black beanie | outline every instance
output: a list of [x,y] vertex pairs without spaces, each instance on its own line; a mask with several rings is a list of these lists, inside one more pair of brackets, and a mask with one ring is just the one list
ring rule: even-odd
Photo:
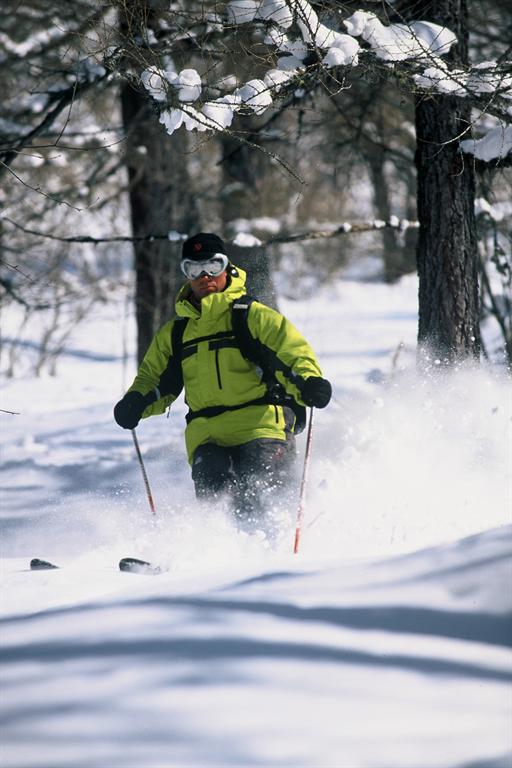
[[226,255],[226,248],[222,239],[218,236],[212,233],[199,233],[184,241],[182,249],[182,260],[187,259],[199,261],[207,259],[217,253],[221,253]]

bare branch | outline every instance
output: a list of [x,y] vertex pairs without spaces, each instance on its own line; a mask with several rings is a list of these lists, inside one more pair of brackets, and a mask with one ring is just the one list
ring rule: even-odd
[[420,224],[416,221],[401,220],[395,217],[387,221],[375,220],[364,222],[345,222],[333,230],[315,230],[303,233],[276,236],[262,243],[262,245],[281,244],[308,240],[325,239],[330,239],[338,236],[385,229],[394,229],[403,231],[409,228],[417,228]]
[[[300,233],[279,235],[260,242],[262,246],[311,240],[332,238],[343,235],[386,229],[404,230],[410,228],[415,228],[419,227],[419,222],[400,219],[393,217],[388,221],[376,220],[364,222],[344,222],[335,229],[323,230],[312,230],[308,232]],[[5,216],[2,220],[11,224],[23,232],[37,237],[71,243],[88,243],[97,244],[117,242],[141,242],[169,240],[168,234],[154,234],[136,237],[130,236],[121,236],[98,238],[87,235],[82,235],[63,237],[27,228]],[[181,240],[187,239],[188,234],[181,234]]]
[[67,206],[79,212],[83,209],[81,209],[64,200],[61,200],[51,195],[44,191],[39,187],[35,187],[27,182],[14,172],[14,170],[0,159],[0,177],[3,169],[6,170],[24,186],[42,196],[56,203]]
[[[68,88],[60,92],[56,105],[51,111],[47,113],[43,120],[29,132],[17,140],[9,150],[0,155],[0,162],[4,170],[8,170],[12,172],[10,165],[21,149],[31,144],[33,139],[45,133],[48,128],[51,127],[57,118],[77,97],[107,78],[110,73],[106,72],[96,78],[82,81],[76,81]],[[54,144],[56,146],[62,134],[61,130]],[[0,176],[3,170],[0,169]]]

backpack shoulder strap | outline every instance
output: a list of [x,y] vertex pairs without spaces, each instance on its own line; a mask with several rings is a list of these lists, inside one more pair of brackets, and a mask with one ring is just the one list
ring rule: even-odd
[[298,404],[291,395],[286,394],[284,390],[278,382],[275,376],[276,364],[262,343],[251,335],[248,324],[248,317],[251,305],[255,301],[259,300],[247,294],[232,302],[232,326],[234,335],[243,356],[262,370],[262,380],[266,383],[269,394],[276,396],[276,401],[288,406],[294,411],[296,420],[293,431],[296,435],[303,431],[306,421],[306,408]]
[[257,301],[256,297],[248,295],[244,295],[234,301],[231,306],[232,324],[233,333],[241,351],[242,355],[263,369],[264,367],[264,362],[262,354],[261,345],[257,340],[253,338],[249,330],[248,319],[250,308],[254,301]]
[[185,329],[188,322],[188,318],[179,316],[175,316],[173,324],[171,334],[172,358],[174,358],[177,363],[181,364],[183,344],[183,338]]
[[183,354],[183,336],[189,318],[177,316],[174,319],[171,331],[171,342],[172,352],[167,365],[167,388],[176,398],[181,392],[183,388],[182,356]]

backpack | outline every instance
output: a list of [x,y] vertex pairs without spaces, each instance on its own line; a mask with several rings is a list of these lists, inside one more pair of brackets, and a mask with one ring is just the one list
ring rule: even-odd
[[[223,339],[234,339],[243,357],[258,367],[262,374],[262,382],[266,384],[267,392],[264,397],[236,406],[222,406],[205,408],[195,412],[189,411],[186,417],[187,423],[200,416],[215,416],[229,410],[236,410],[250,405],[261,404],[281,405],[291,408],[295,416],[294,434],[299,434],[303,431],[306,423],[306,408],[298,403],[292,396],[287,393],[274,374],[278,370],[293,383],[298,383],[299,379],[290,368],[280,361],[274,353],[251,335],[248,325],[248,316],[251,304],[258,299],[252,296],[244,295],[231,303],[232,331],[220,332],[207,338],[222,346]],[[184,317],[176,317],[173,325],[171,338],[172,344],[172,361],[176,363],[173,372],[176,382],[175,392],[179,393],[183,386],[183,379],[181,365],[183,359],[192,352],[197,342],[206,338],[195,339],[183,343],[183,338],[188,319]]]

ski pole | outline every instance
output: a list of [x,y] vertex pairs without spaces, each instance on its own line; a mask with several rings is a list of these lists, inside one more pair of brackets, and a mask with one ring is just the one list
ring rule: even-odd
[[131,431],[137,455],[139,463],[142,473],[147,495],[148,500],[150,508],[152,514],[156,514],[156,510],[151,491],[148,478],[144,464],[137,437],[135,429],[132,429]]
[[309,465],[309,461],[311,453],[313,418],[313,407],[311,407],[310,411],[307,435],[307,439],[305,453],[304,465],[301,483],[299,504],[297,516],[294,545],[294,554],[298,553],[299,548],[301,531],[304,508],[305,500],[305,492],[307,476]]

